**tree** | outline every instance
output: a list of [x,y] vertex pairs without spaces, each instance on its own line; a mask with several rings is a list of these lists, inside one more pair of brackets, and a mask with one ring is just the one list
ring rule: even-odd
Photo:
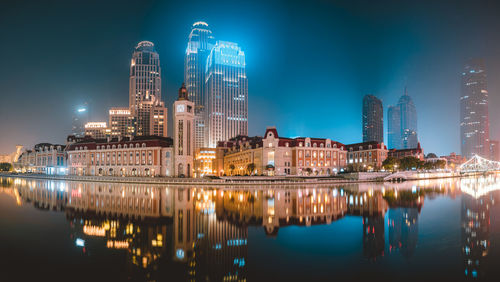
[[422,168],[424,166],[424,162],[417,158],[413,156],[408,156],[401,159],[400,160],[400,166],[402,170],[410,170]]
[[235,168],[235,165],[233,164],[232,163],[229,167],[231,172],[231,176],[232,175]]
[[254,163],[251,163],[247,165],[247,170],[250,175],[254,172],[255,168],[256,167]]
[[305,170],[308,174],[309,175],[312,173],[312,169],[308,167],[308,168],[305,169]]
[[13,167],[12,164],[8,163],[4,162],[6,163],[0,163],[0,171],[5,171],[3,172],[10,171],[11,171]]
[[390,156],[383,161],[382,166],[385,170],[390,170],[394,171],[400,164],[400,160],[394,157]]

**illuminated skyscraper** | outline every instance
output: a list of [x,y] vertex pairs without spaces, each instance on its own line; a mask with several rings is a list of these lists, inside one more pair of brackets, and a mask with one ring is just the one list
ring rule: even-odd
[[[147,41],[142,41],[136,47],[133,53],[130,70],[129,97],[129,104],[132,115],[136,118],[136,135],[143,136],[152,135],[167,136],[166,125],[166,115],[167,111],[161,99],[161,72],[159,56],[154,47],[154,43]],[[154,120],[155,116],[154,112],[163,112],[165,119],[160,125],[165,127],[155,130],[154,125],[156,121]]]
[[381,100],[376,97],[372,95],[365,95],[363,99],[362,124],[363,122],[363,142],[376,141],[380,143],[384,142],[383,119],[383,108]]
[[460,100],[461,108],[460,117],[461,139],[461,150],[463,157],[470,158],[475,154],[488,158],[489,156],[489,123],[488,102],[487,79],[484,63],[480,60],[471,60],[465,66],[462,76],[462,90]]
[[401,124],[400,111],[399,107],[395,106],[389,106],[388,109],[388,145],[390,149],[400,149],[401,147]]
[[218,141],[223,141],[239,135],[248,135],[248,88],[245,67],[245,55],[241,48],[235,43],[221,41],[217,41],[216,45],[212,49],[207,60],[206,72],[206,81],[208,104],[207,110],[208,132],[208,147],[215,148]]
[[188,94],[189,100],[195,103],[195,148],[199,148],[208,146],[208,141],[206,129],[206,112],[205,110],[208,104],[205,86],[205,79],[207,58],[214,45],[214,39],[207,23],[199,21],[193,24],[189,37],[188,44],[186,49],[184,67],[184,78]]
[[418,144],[417,123],[417,115],[416,108],[411,98],[408,94],[405,87],[405,93],[401,97],[398,102],[398,106],[400,110],[401,126],[401,148],[404,149],[417,148]]
[[87,103],[83,104],[75,107],[73,114],[72,121],[72,130],[71,134],[77,137],[81,137],[85,136],[85,125],[89,120],[89,108]]

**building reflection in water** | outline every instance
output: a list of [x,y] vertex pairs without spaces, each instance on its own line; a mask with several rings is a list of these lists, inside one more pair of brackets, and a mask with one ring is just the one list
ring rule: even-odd
[[464,262],[464,275],[468,278],[474,279],[477,278],[484,278],[486,274],[483,266],[488,256],[490,245],[490,211],[492,207],[498,200],[498,185],[497,178],[490,176],[490,177],[479,179],[461,179],[461,187],[465,193],[461,200],[461,219],[462,241],[462,251]]
[[[38,209],[65,212],[72,231],[71,236],[76,248],[81,248],[82,254],[91,256],[103,247],[126,253],[129,278],[160,280],[164,277],[173,277],[179,280],[243,281],[247,279],[248,249],[248,230],[250,226],[261,227],[267,236],[277,236],[280,228],[291,226],[308,226],[329,224],[348,215],[362,217],[362,236],[363,256],[370,260],[375,260],[384,255],[385,250],[409,258],[415,253],[418,241],[418,219],[425,198],[444,192],[454,197],[458,193],[454,181],[442,182],[437,187],[427,188],[428,183],[410,184],[361,184],[332,187],[315,185],[299,187],[265,187],[261,188],[236,186],[220,188],[200,187],[172,187],[143,185],[46,181],[22,179],[8,180],[2,179],[2,192],[7,193],[21,202],[33,204]],[[481,265],[488,252],[489,244],[489,209],[495,200],[487,195],[476,197],[464,195],[462,199],[462,222],[463,248],[466,275],[472,277],[481,276]],[[388,235],[387,244],[385,236],[386,231]]]

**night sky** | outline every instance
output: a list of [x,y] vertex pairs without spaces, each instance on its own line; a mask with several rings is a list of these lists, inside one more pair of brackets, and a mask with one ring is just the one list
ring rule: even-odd
[[362,97],[370,92],[383,100],[385,119],[387,106],[397,102],[406,86],[417,107],[419,138],[426,153],[446,154],[459,151],[459,112],[460,78],[463,65],[468,58],[480,57],[485,60],[489,83],[491,135],[493,139],[500,139],[500,80],[500,5],[491,1],[255,1],[53,1],[3,1],[0,10],[0,153],[12,152],[16,143],[29,146],[42,142],[63,143],[70,132],[73,106],[85,101],[89,101],[93,120],[107,120],[107,109],[112,106],[128,106],[128,87],[129,65],[133,49],[140,40],[153,41],[160,55],[162,71],[162,96],[170,110],[183,79],[184,52],[192,23],[202,20],[209,24],[216,39],[236,42],[245,50],[249,91],[249,135],[263,135],[266,126],[276,125],[281,136],[327,137],[345,143],[362,142],[361,121]]

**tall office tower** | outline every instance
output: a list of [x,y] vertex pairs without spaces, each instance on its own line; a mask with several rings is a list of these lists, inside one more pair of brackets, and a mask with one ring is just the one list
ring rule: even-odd
[[416,108],[411,98],[408,94],[405,87],[405,93],[401,97],[398,102],[398,106],[400,110],[401,128],[401,148],[404,149],[417,148],[418,144],[417,125],[417,115]]
[[383,112],[383,108],[381,100],[376,97],[372,95],[365,95],[363,99],[362,119],[363,133],[363,142],[376,141],[381,143],[384,142]]
[[154,47],[154,43],[147,41],[141,41],[136,47],[133,53],[130,70],[129,93],[129,104],[132,115],[136,118],[136,135],[142,136],[155,135],[154,130],[151,125],[152,111],[154,107],[165,107],[161,99],[161,72],[159,56]]
[[72,129],[71,134],[77,137],[84,137],[85,135],[85,125],[89,120],[89,108],[87,103],[83,104],[75,107],[73,114],[72,121]]
[[109,110],[109,128],[111,131],[111,137],[120,137],[133,136],[135,133],[135,129],[134,124],[135,124],[133,115],[131,113],[130,109],[125,107],[114,107]]
[[191,171],[193,168],[194,146],[194,110],[195,104],[188,99],[187,91],[184,82],[179,90],[179,97],[174,103],[173,107],[174,117],[173,121],[174,123],[174,133],[173,137],[174,141],[174,176],[182,176],[191,177]]
[[205,110],[208,104],[205,86],[205,79],[207,58],[214,45],[214,39],[207,23],[199,21],[193,24],[189,37],[185,55],[184,72],[184,78],[186,85],[189,100],[195,103],[195,148],[207,147],[208,145],[206,134],[206,112]]
[[212,49],[207,60],[206,75],[206,83],[208,99],[207,115],[208,129],[208,147],[215,148],[218,141],[223,141],[239,135],[248,135],[248,87],[245,66],[245,55],[241,48],[235,43],[221,41],[217,41],[216,45]]
[[401,147],[401,119],[400,110],[398,106],[389,106],[388,109],[388,143],[389,149],[400,149]]
[[476,60],[470,60],[465,66],[462,76],[462,87],[460,100],[461,108],[460,117],[461,139],[461,150],[463,157],[470,158],[475,154],[485,157],[489,157],[489,123],[488,102],[487,77],[483,61],[476,58]]

